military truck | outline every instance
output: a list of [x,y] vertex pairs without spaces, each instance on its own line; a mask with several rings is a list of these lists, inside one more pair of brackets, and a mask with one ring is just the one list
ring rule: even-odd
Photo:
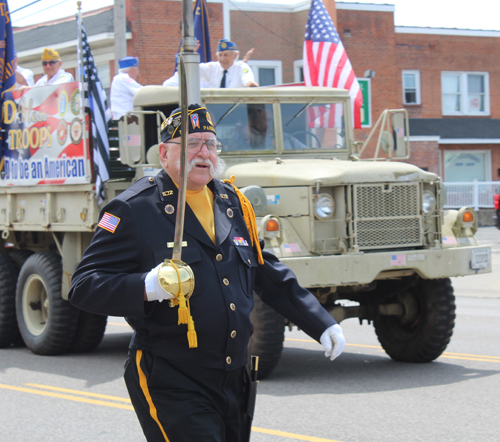
[[[337,321],[354,318],[372,323],[383,348],[394,361],[430,362],[442,354],[451,338],[455,317],[454,295],[449,277],[491,272],[491,252],[489,247],[479,246],[474,236],[478,225],[476,212],[468,206],[457,210],[443,210],[445,190],[438,176],[400,160],[409,159],[408,120],[405,110],[385,110],[364,143],[354,141],[349,95],[347,91],[328,88],[288,87],[238,89],[201,89],[201,99],[208,109],[223,147],[220,155],[228,166],[223,178],[235,177],[235,183],[253,204],[261,238],[265,239],[265,246],[294,271],[302,285],[310,290]],[[52,354],[68,351],[87,351],[95,347],[103,333],[102,318],[76,311],[66,302],[71,276],[98,223],[98,211],[92,180],[89,184],[21,187],[3,187],[0,199],[0,220],[3,241],[10,246],[0,257],[0,337],[4,345],[15,338],[13,331],[6,340],[6,317],[12,318],[15,301],[21,338],[35,353]],[[134,100],[134,109],[119,125],[119,159],[132,175],[106,182],[108,201],[138,178],[157,173],[160,168],[158,153],[160,124],[178,105],[178,88],[147,86],[139,91]],[[252,354],[260,354],[259,375],[262,379],[272,372],[281,357],[285,326],[293,326],[255,297],[255,307],[252,316],[255,329],[250,345]]]

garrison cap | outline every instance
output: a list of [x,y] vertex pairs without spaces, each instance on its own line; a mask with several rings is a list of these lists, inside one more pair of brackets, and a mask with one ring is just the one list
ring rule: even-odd
[[60,60],[60,56],[58,52],[55,50],[51,48],[45,48],[42,54],[42,58],[41,56],[42,61],[56,60]]
[[120,70],[121,69],[137,66],[139,65],[138,58],[136,57],[131,56],[127,56],[118,60]]
[[[189,128],[188,133],[204,132],[211,132],[216,134],[210,115],[206,108],[207,107],[202,107],[198,104],[193,104],[188,106],[188,126]],[[168,119],[161,124],[161,141],[164,143],[173,138],[181,136],[181,109],[177,107],[170,115]]]
[[216,51],[221,52],[229,50],[238,50],[236,44],[226,39],[221,39],[220,41],[219,39],[218,50]]

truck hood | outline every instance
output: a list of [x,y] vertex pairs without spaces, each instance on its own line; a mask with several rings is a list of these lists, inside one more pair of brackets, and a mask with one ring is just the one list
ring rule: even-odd
[[436,181],[438,177],[433,173],[427,172],[413,165],[400,162],[348,161],[339,160],[297,159],[291,159],[279,160],[275,159],[270,161],[258,161],[239,164],[230,166],[224,174],[223,179],[235,175],[235,185],[239,187],[251,185],[258,185],[262,187],[307,186],[313,185],[319,180],[322,186],[363,183],[382,182]]

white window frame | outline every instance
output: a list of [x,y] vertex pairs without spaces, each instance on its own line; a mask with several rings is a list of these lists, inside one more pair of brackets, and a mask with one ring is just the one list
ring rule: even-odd
[[300,74],[300,70],[303,69],[303,64],[304,66],[303,59],[299,59],[301,60],[296,60],[293,62],[294,74],[294,83],[300,83],[301,81]]
[[[445,71],[441,71],[441,90],[442,112],[443,115],[477,115],[486,116],[490,115],[490,99],[489,76],[489,72],[477,72],[469,71],[465,72]],[[485,88],[484,93],[485,98],[484,101],[484,111],[474,112],[467,109],[468,86],[467,81],[468,75],[482,75],[484,78],[484,84]],[[445,111],[444,107],[443,92],[444,89],[443,80],[444,75],[451,75],[459,75],[460,87],[460,111]]]
[[248,64],[254,73],[255,81],[260,84],[259,77],[259,68],[274,68],[275,74],[275,79],[276,85],[282,84],[282,60],[249,60]]
[[[98,72],[99,78],[104,89],[108,89],[109,90],[111,84],[110,71],[109,61],[106,62],[97,64],[96,63],[96,68]],[[106,75],[108,76],[106,78],[102,75],[103,71],[103,69]]]
[[[402,82],[403,102],[404,104],[409,106],[416,105],[420,105],[421,103],[421,96],[420,75],[420,71],[418,70],[402,70]],[[412,103],[408,103],[406,100],[405,85],[405,74],[411,74],[415,75],[416,102]]]
[[461,150],[445,149],[441,151],[442,153],[442,163],[443,171],[442,176],[444,176],[445,183],[447,179],[446,174],[446,153],[453,153],[476,154],[485,154],[485,165],[484,163],[485,171],[485,181],[492,181],[492,165],[491,150],[473,150],[475,149],[467,150]]

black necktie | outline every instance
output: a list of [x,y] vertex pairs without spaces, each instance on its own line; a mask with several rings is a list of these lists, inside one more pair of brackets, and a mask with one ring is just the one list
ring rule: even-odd
[[226,88],[226,78],[227,70],[224,70],[223,76],[220,84],[220,88]]

